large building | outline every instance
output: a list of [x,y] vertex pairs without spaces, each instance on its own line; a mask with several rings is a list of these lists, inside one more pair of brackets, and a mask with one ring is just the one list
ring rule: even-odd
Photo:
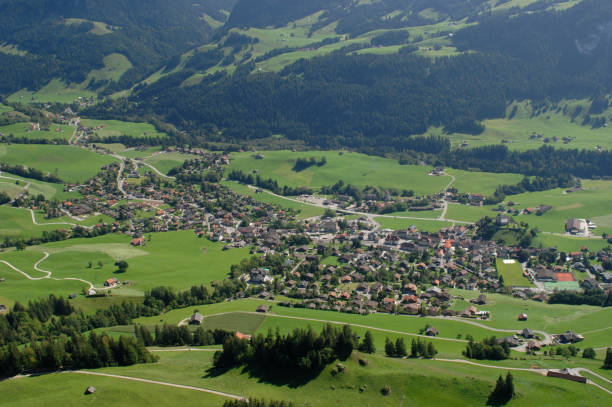
[[565,228],[567,233],[574,235],[589,235],[589,229],[587,221],[584,219],[572,219],[567,219]]

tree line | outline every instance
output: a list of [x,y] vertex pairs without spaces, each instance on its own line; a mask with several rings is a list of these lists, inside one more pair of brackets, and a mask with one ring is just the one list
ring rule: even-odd
[[297,187],[293,188],[286,185],[280,187],[277,181],[271,178],[265,179],[258,174],[255,175],[251,174],[246,174],[240,170],[232,170],[228,175],[228,180],[236,181],[268,190],[276,194],[287,196],[296,196],[304,194],[311,194],[313,193],[312,189],[305,187]]
[[493,360],[503,360],[508,358],[510,353],[509,345],[505,341],[498,345],[496,337],[489,338],[485,338],[480,342],[469,341],[463,353],[467,358],[482,360],[484,359]]
[[223,346],[223,351],[216,352],[214,358],[214,368],[230,368],[245,365],[257,366],[258,369],[282,372],[291,372],[300,371],[306,373],[313,373],[319,371],[336,359],[346,360],[358,345],[357,336],[347,324],[337,329],[328,324],[322,330],[320,334],[315,333],[311,327],[304,329],[297,329],[286,335],[282,335],[278,329],[274,334],[270,330],[265,338],[262,334],[253,336],[250,341],[233,337],[228,337]]
[[104,332],[101,336],[92,331],[87,337],[80,335],[72,335],[71,337],[45,338],[40,341],[32,341],[20,349],[15,343],[11,343],[5,348],[0,348],[0,376],[8,377],[27,372],[46,370],[93,368],[116,366],[126,366],[141,363],[152,363],[156,361],[156,357],[150,354],[143,344],[130,337],[122,336],[117,339],[111,338]]

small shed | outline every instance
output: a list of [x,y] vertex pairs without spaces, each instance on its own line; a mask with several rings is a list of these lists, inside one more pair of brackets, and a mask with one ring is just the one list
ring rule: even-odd
[[95,393],[96,389],[94,388],[96,387],[90,386],[86,389],[85,394],[87,395]]
[[261,305],[257,307],[256,312],[261,313],[266,313],[270,310],[269,309],[266,305]]

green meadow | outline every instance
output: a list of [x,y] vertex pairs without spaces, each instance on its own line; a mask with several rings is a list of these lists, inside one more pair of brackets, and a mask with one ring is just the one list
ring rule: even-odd
[[[397,218],[379,217],[374,217],[375,221],[380,224],[381,229],[402,230],[407,229],[414,224],[420,231],[436,232],[445,227],[450,227],[454,225],[451,222],[434,220],[432,221]],[[419,212],[414,212],[411,216],[420,217]]]
[[154,154],[144,159],[144,162],[150,164],[162,173],[167,174],[172,169],[183,164],[185,161],[190,160],[196,158],[196,155],[177,153],[179,152],[173,152],[169,153],[164,153]]
[[0,191],[8,192],[9,196],[14,197],[15,194],[22,194],[26,192],[26,186],[29,184],[27,191],[30,195],[36,196],[42,194],[47,200],[54,199],[62,200],[74,198],[79,196],[78,192],[63,192],[64,186],[61,184],[49,183],[19,176],[9,173],[2,173],[0,176]]
[[[421,166],[402,166],[395,160],[355,153],[348,153],[340,154],[336,151],[324,152],[313,151],[307,152],[273,151],[264,151],[264,159],[260,160],[255,158],[255,153],[246,152],[232,154],[232,160],[229,171],[236,169],[248,173],[257,170],[262,177],[276,179],[280,185],[296,186],[304,186],[314,188],[333,185],[340,180],[359,187],[364,187],[368,185],[401,189],[412,189],[418,194],[429,194],[440,192],[450,181],[450,177],[431,177],[427,175],[432,168]],[[327,163],[320,167],[314,166],[299,172],[291,170],[298,158],[309,158],[314,157],[318,160],[322,157],[326,157]]]
[[58,140],[64,140],[68,141],[73,135],[76,130],[72,127],[65,125],[52,123],[50,126],[48,131],[29,131],[29,123],[23,122],[0,127],[0,132],[8,136],[23,137],[33,139]]
[[24,238],[31,237],[37,237],[41,236],[43,231],[52,231],[63,228],[68,229],[72,227],[68,225],[35,225],[32,221],[30,212],[26,210],[9,207],[10,206],[0,206],[0,238],[4,239],[7,237],[13,238],[20,237]]
[[84,119],[80,122],[84,126],[93,128],[100,127],[93,132],[102,138],[125,135],[133,137],[165,137],[167,134],[158,132],[156,128],[151,123],[142,123],[113,120],[103,120]]
[[299,210],[300,212],[297,218],[304,219],[322,215],[325,211],[321,208],[313,205],[297,202],[270,194],[265,192],[263,193],[258,193],[253,189],[243,184],[231,181],[222,181],[221,183],[235,192],[244,195],[252,197],[255,201],[277,205],[283,208],[295,210]]
[[[536,149],[544,145],[548,145],[558,148],[565,148],[593,150],[597,145],[608,149],[612,148],[611,136],[612,128],[604,127],[594,129],[589,125],[581,125],[584,113],[572,121],[571,114],[563,114],[563,111],[551,110],[534,115],[534,109],[529,102],[522,102],[508,106],[506,118],[492,119],[483,121],[485,128],[484,133],[477,135],[473,135],[453,133],[448,135],[454,147],[458,147],[465,141],[471,147],[502,143],[503,140],[509,149],[516,150]],[[586,113],[590,105],[588,101],[565,101],[560,104],[572,113],[577,106],[582,106]],[[430,129],[430,134],[443,134],[442,129]],[[534,139],[530,138],[533,133],[543,134],[542,138]],[[510,113],[516,105],[517,111],[514,117],[510,119]],[[574,138],[568,143],[563,143],[564,136]],[[559,141],[554,141],[553,137],[558,137]],[[550,139],[545,142],[545,138]]]
[[115,159],[109,156],[105,156],[73,146],[63,145],[25,145],[14,144],[10,145],[0,145],[0,161],[13,165],[23,165],[35,168],[45,172],[59,176],[63,181],[71,183],[83,182],[99,173],[102,167],[116,161]]
[[82,97],[95,97],[95,93],[89,90],[84,89],[84,86],[72,84],[71,85],[67,85],[58,79],[54,79],[41,89],[35,92],[23,89],[9,96],[7,100],[12,103],[17,102],[26,104],[31,103],[61,103],[70,104]]
[[[121,235],[110,235],[89,239],[74,239],[37,246],[28,247],[26,251],[0,253],[0,260],[5,260],[34,277],[44,276],[34,270],[33,266],[47,251],[50,255],[39,267],[52,273],[55,278],[79,278],[93,283],[98,288],[109,278],[116,277],[122,281],[127,280],[131,281],[131,287],[122,287],[113,291],[114,295],[140,296],[145,291],[157,286],[169,286],[181,290],[196,285],[206,284],[226,278],[232,264],[237,264],[248,255],[248,248],[223,251],[224,243],[214,243],[198,237],[191,230],[178,232],[156,233],[146,235],[147,243],[146,247],[134,247],[130,245],[130,237]],[[0,296],[21,301],[40,297],[52,292],[64,295],[74,292],[81,293],[85,283],[62,282],[57,284],[51,284],[52,280],[30,281],[4,265],[3,272],[9,274],[14,282],[0,285]],[[128,271],[119,275],[113,263],[118,260],[126,260],[129,265]],[[49,290],[49,284],[57,288]],[[59,227],[55,226],[48,230],[54,230]],[[104,266],[98,266],[99,260]],[[88,268],[90,261],[93,267]]]

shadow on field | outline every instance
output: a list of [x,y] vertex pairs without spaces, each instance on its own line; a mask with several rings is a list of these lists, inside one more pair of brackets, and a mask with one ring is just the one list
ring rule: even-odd
[[240,374],[246,374],[250,378],[256,378],[259,382],[279,386],[287,386],[290,388],[298,388],[305,385],[319,376],[323,369],[314,372],[282,371],[277,371],[269,369],[264,369],[253,366],[245,366],[241,368],[215,368],[213,367],[207,370],[203,378],[215,378],[221,376],[231,370],[236,369],[236,370],[240,369]]

